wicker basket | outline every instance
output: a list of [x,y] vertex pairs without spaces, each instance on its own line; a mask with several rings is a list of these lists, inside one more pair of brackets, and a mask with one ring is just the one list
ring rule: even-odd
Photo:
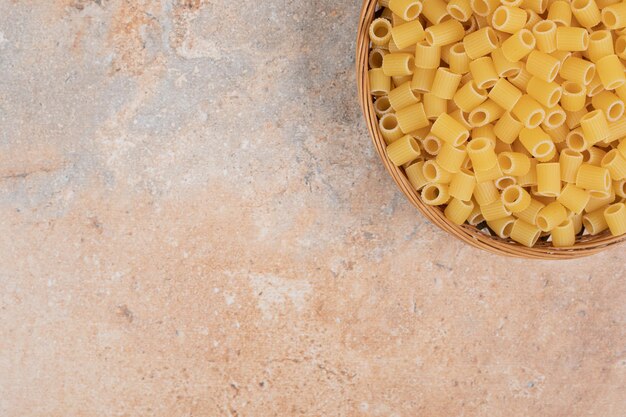
[[356,49],[356,63],[359,99],[364,116],[374,145],[384,165],[400,189],[407,197],[430,221],[459,239],[471,245],[497,254],[521,258],[536,259],[572,259],[596,254],[612,246],[617,245],[626,241],[626,236],[618,237],[611,236],[608,231],[596,236],[578,236],[576,246],[569,248],[555,248],[549,242],[541,241],[532,249],[518,244],[509,239],[502,239],[496,236],[489,236],[473,226],[467,225],[458,226],[448,221],[440,208],[426,205],[422,201],[417,191],[411,186],[402,169],[391,164],[385,153],[385,142],[379,130],[377,117],[374,111],[372,97],[369,90],[368,71],[369,38],[368,29],[374,17],[377,7],[377,0],[364,0],[360,18]]

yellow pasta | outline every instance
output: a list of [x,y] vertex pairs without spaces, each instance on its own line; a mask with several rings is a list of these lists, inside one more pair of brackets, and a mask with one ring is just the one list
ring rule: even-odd
[[559,26],[556,33],[557,50],[564,51],[584,51],[588,48],[589,40],[589,34],[586,29],[583,28]]
[[374,45],[382,46],[388,44],[391,37],[391,33],[392,27],[391,23],[387,19],[379,18],[373,21],[369,28],[370,39]]
[[489,181],[477,182],[475,186],[474,193],[474,197],[477,202],[480,206],[484,206],[497,201],[500,199],[500,195],[493,181]]
[[419,103],[405,107],[396,113],[398,124],[403,133],[407,134],[417,130],[426,126],[428,126],[429,122],[425,114],[424,108],[422,103]]
[[473,209],[468,218],[468,223],[471,225],[476,226],[485,221],[485,220],[482,215],[480,208],[480,206],[473,201],[475,203]]
[[470,134],[468,130],[461,124],[446,113],[442,113],[436,120],[431,129],[431,133],[453,146],[460,146],[469,138]]
[[562,0],[556,0],[550,5],[548,14],[546,19],[553,21],[560,26],[570,26],[571,24],[572,15],[571,8],[569,2]]
[[466,33],[461,23],[453,19],[450,19],[438,24],[431,26],[425,30],[425,34],[427,42],[432,45],[441,46],[455,43],[461,41]]
[[561,191],[560,167],[559,163],[538,163],[536,168],[537,172],[537,190],[540,195],[551,197],[555,197],[559,195]]
[[591,82],[587,85],[587,95],[588,97],[592,97],[597,94],[601,92],[604,88],[602,84],[601,80],[597,71],[594,77]]
[[383,56],[383,66],[382,68],[385,75],[390,76],[397,76],[412,75],[414,70],[415,64],[414,56],[408,53],[391,53]]
[[510,186],[515,185],[516,185],[516,178],[512,176],[503,176],[497,179],[496,179],[494,183],[499,190],[503,190]]
[[433,135],[429,134],[423,139],[422,144],[424,150],[430,155],[435,156],[439,153],[442,147],[443,143],[439,138]]
[[388,47],[389,52],[392,53],[408,53],[412,54],[413,52],[413,47],[409,46],[403,49],[399,48],[395,43],[395,42],[392,36],[389,42]]
[[396,140],[400,138],[404,135],[398,123],[397,115],[394,113],[390,113],[384,115],[379,121],[379,127],[382,135],[386,143],[389,144]]
[[512,216],[508,216],[503,218],[486,222],[491,230],[496,233],[497,236],[504,239],[511,237],[511,231],[514,223],[516,219]]
[[423,169],[424,161],[420,161],[410,165],[406,169],[405,167],[405,172],[409,181],[415,190],[421,190],[428,182],[423,174]]
[[[534,48],[536,44],[535,38],[529,30],[525,29],[521,29],[513,34],[510,38],[503,42],[501,48],[505,58],[510,61],[515,62],[520,60],[529,54]],[[558,30],[557,32],[557,44],[558,42]]]
[[583,162],[583,156],[581,153],[571,149],[564,149],[561,153],[559,159],[561,178],[561,180],[567,183],[575,183],[578,170]]
[[626,160],[617,149],[613,149],[605,154],[602,159],[600,166],[604,168],[608,169],[612,180],[617,181],[621,180],[626,179]]
[[560,224],[564,222],[568,218],[566,209],[563,205],[558,202],[552,202],[545,207],[540,210],[537,216],[537,225],[542,231],[547,232],[552,230]]
[[563,90],[561,86],[553,82],[547,82],[537,77],[532,77],[528,84],[527,89],[527,94],[543,106],[548,108],[556,106],[561,98]]
[[515,213],[516,217],[521,219],[530,224],[536,225],[537,217],[539,213],[546,205],[537,200],[531,197],[531,201],[527,208],[521,212]]
[[620,236],[626,234],[626,205],[623,203],[619,203],[609,206],[604,212],[605,220],[610,231],[612,235],[616,236]]
[[607,152],[597,147],[593,146],[583,152],[584,163],[596,166],[601,166],[601,162]]
[[493,144],[487,138],[477,137],[467,144],[467,153],[472,162],[474,169],[478,171],[485,171],[491,169],[498,161],[495,153]]
[[[543,123],[546,131],[549,129],[555,129],[561,126],[565,123],[566,119],[566,113],[560,106],[556,105],[547,109],[546,110],[546,116]],[[563,136],[562,140],[557,140],[560,142],[566,138]],[[558,141],[554,139],[555,143]]]
[[555,22],[550,20],[542,20],[534,25],[532,28],[532,32],[536,40],[536,48],[543,53],[549,54],[556,51],[556,36],[557,26]]
[[501,48],[497,48],[491,53],[491,57],[494,63],[497,72],[500,77],[512,77],[519,74],[522,69],[523,65],[520,61],[514,62],[509,61],[504,55]]
[[445,210],[444,215],[451,221],[455,224],[460,225],[466,222],[472,212],[475,204],[471,201],[465,201],[454,198],[452,198]]
[[487,96],[501,107],[510,112],[515,106],[523,94],[522,92],[504,78],[499,78]]
[[447,12],[455,19],[462,22],[465,22],[469,20],[473,13],[469,0],[451,0],[447,5]]
[[485,170],[474,169],[477,182],[480,183],[487,181],[495,181],[500,178],[504,175],[498,164],[493,165],[493,167]]
[[570,183],[565,186],[561,191],[560,195],[557,197],[557,201],[563,205],[566,208],[576,214],[582,213],[589,202],[591,197],[589,192]]
[[389,76],[385,75],[382,69],[372,69],[368,71],[369,78],[370,88],[372,95],[377,96],[381,96],[386,95],[390,92],[391,86],[391,79]]
[[587,164],[582,164],[577,172],[576,183],[577,187],[590,191],[592,196],[597,197],[605,196],[609,192],[611,185],[611,178],[608,169]]
[[470,0],[470,4],[472,9],[476,15],[481,16],[487,16],[492,13],[493,13],[496,8],[500,4],[500,0]]
[[441,184],[448,184],[451,182],[453,174],[447,171],[440,166],[435,160],[429,160],[424,163],[423,169],[423,174],[426,179],[429,182]]
[[421,93],[430,92],[435,78],[436,73],[436,69],[431,69],[415,68],[413,77],[411,83],[411,88]]
[[461,171],[461,167],[467,155],[466,149],[463,147],[455,147],[448,143],[444,143],[438,155],[437,156],[436,161],[442,168],[451,173],[457,173]]
[[584,137],[591,145],[604,140],[610,136],[610,132],[607,120],[602,110],[596,110],[586,114],[586,115],[581,118],[580,123]]
[[478,87],[474,81],[471,81],[467,83],[456,92],[453,98],[454,103],[464,112],[469,113],[486,100],[488,95],[487,91]]
[[613,181],[613,190],[617,196],[621,197],[622,199],[626,198],[626,180],[622,180],[618,181]]
[[453,175],[449,187],[449,192],[451,196],[455,198],[460,200],[467,201],[471,200],[473,194],[476,187],[476,179],[472,172],[462,169]]
[[576,236],[574,223],[572,219],[569,218],[554,228],[551,233],[553,246],[558,247],[569,247],[574,246],[576,240]]
[[444,204],[448,202],[450,198],[449,193],[448,186],[444,184],[434,183],[429,183],[422,188],[421,195],[422,199],[425,204],[429,205],[436,206]]
[[493,87],[499,78],[498,74],[495,68],[493,61],[490,57],[481,57],[470,62],[469,66],[471,75],[479,88],[486,89]]
[[418,68],[426,68],[424,69],[438,68],[440,64],[441,58],[441,46],[433,46],[424,41],[420,41],[416,43],[415,58],[415,66]]
[[592,104],[594,108],[602,111],[606,117],[608,122],[614,122],[620,119],[624,114],[625,107],[623,101],[615,94],[609,91],[603,91],[592,97]]
[[566,138],[566,143],[568,148],[574,151],[578,152],[582,152],[586,150],[593,145],[586,139],[582,131],[579,127],[569,132]]
[[388,157],[394,165],[399,166],[403,165],[416,159],[421,153],[419,146],[413,137],[406,135],[401,138],[388,145],[386,149]]
[[424,29],[419,20],[415,20],[393,27],[391,30],[391,35],[396,46],[400,49],[405,49],[425,39]]
[[511,211],[508,210],[500,199],[485,205],[480,205],[482,215],[486,221],[491,221],[501,219],[507,217],[511,215]]
[[534,246],[537,242],[541,234],[541,230],[536,226],[532,224],[526,222],[519,218],[514,222],[511,232],[511,239],[525,246],[530,247]]
[[500,118],[497,122],[494,127],[494,132],[497,138],[501,141],[505,143],[510,144],[514,142],[518,137],[520,132],[524,125],[513,113],[505,112]]
[[494,28],[500,31],[513,34],[524,28],[527,20],[527,15],[526,11],[518,7],[503,6],[497,8],[494,12],[492,18],[492,24]]
[[561,65],[560,61],[549,54],[535,50],[529,54],[526,63],[526,70],[535,77],[547,82],[553,82],[559,72]]
[[601,196],[595,196],[590,193],[591,197],[588,204],[585,208],[585,213],[590,213],[600,209],[605,208],[610,204],[614,202],[615,198],[615,193],[610,192],[605,195]]
[[519,100],[511,112],[528,128],[536,128],[544,121],[546,113],[543,107],[533,98],[525,94]]
[[498,162],[503,173],[507,175],[518,177],[526,175],[530,171],[531,167],[531,163],[529,157],[521,153],[515,152],[503,152],[498,155]]
[[410,82],[412,79],[412,75],[407,75],[409,76],[392,76],[392,89],[396,87],[400,86],[406,82]]
[[612,36],[610,31],[606,30],[600,30],[594,32],[590,34],[590,40],[588,48],[586,52],[588,56],[591,61],[596,62],[600,59],[606,56],[611,55],[615,53],[614,48]]
[[620,35],[616,40],[614,46],[614,51],[617,56],[622,59],[626,59],[626,35]]
[[531,196],[525,189],[518,185],[510,185],[503,190],[501,198],[504,205],[510,212],[515,213],[523,212],[525,210],[530,206],[531,202]]
[[600,208],[600,209],[587,213],[583,215],[583,224],[585,229],[589,234],[594,235],[599,234],[608,229],[608,225],[605,216],[605,208]]
[[487,98],[487,100],[475,108],[470,112],[468,119],[472,127],[478,127],[483,126],[492,122],[498,119],[504,113],[504,109],[496,104],[493,100]]
[[572,13],[576,19],[583,27],[590,28],[596,26],[601,20],[601,16],[600,11],[595,1],[596,0],[572,0],[571,5]]
[[410,81],[405,83],[389,92],[388,98],[390,104],[393,109],[397,111],[410,105],[418,103],[420,101],[420,97],[412,90]]
[[369,60],[368,58],[369,65],[371,69],[381,69],[383,64],[384,55],[388,54],[387,50],[380,48],[374,48],[370,51]]
[[596,66],[598,75],[605,89],[612,90],[621,86],[626,82],[626,77],[624,73],[625,69],[620,60],[616,55],[607,55],[597,61]]
[[626,4],[622,2],[622,3],[613,4],[606,7],[602,9],[601,17],[602,21],[607,28],[612,29],[620,29],[626,27]]
[[461,75],[453,73],[449,69],[440,67],[438,68],[430,92],[443,99],[452,99],[457,90],[461,80]]
[[426,117],[430,120],[436,119],[438,117],[443,113],[447,112],[448,101],[440,98],[431,93],[425,93],[423,96],[423,101]]
[[563,109],[567,111],[574,112],[579,110],[584,109],[586,101],[586,90],[584,86],[578,83],[568,81],[562,84],[563,89],[560,103]]
[[374,103],[374,110],[378,117],[381,117],[386,114],[394,111],[391,106],[389,101],[388,96],[380,96]]
[[626,139],[622,139],[620,143],[617,148],[623,157],[626,158]]
[[406,21],[410,21],[415,20],[419,16],[422,11],[422,2],[415,0],[389,0],[388,8],[394,13]]
[[452,45],[449,51],[450,54],[449,59],[449,69],[453,72],[459,74],[465,74],[469,72],[469,66],[470,60],[465,51],[463,43],[459,43]]
[[497,142],[497,138],[494,131],[494,127],[491,123],[483,126],[478,127],[474,127],[471,132],[471,136],[474,138],[484,138],[490,141],[495,151],[495,147]]
[[494,30],[490,27],[485,27],[466,36],[463,40],[465,51],[470,59],[474,60],[489,54],[499,46],[499,41]]

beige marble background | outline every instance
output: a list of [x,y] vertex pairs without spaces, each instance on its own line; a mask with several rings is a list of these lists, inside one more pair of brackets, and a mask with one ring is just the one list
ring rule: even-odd
[[461,244],[429,224],[403,199],[376,159],[357,107],[353,54],[360,2],[252,0],[0,0],[0,417],[275,416],[626,417],[626,290],[624,246],[588,259],[564,262],[532,262],[496,257]]

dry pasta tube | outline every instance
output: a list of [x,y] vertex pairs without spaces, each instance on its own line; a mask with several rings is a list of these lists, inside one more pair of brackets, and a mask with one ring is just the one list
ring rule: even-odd
[[618,57],[622,59],[626,59],[626,35],[620,35],[616,40],[614,46],[615,53]]
[[601,166],[601,162],[604,157],[607,153],[605,151],[597,147],[594,146],[583,152],[584,162],[595,166]]
[[479,88],[487,89],[493,87],[496,83],[499,77],[492,60],[490,57],[482,57],[470,62],[469,66],[471,75]]
[[505,239],[510,237],[511,231],[514,223],[516,219],[511,216],[507,216],[507,217],[487,222],[490,229],[499,237]]
[[582,232],[583,228],[583,221],[582,223],[583,214],[576,214],[570,213],[569,217],[572,221],[574,225],[574,231],[576,235],[580,234]]
[[470,0],[470,4],[475,14],[480,17],[485,17],[492,13],[500,3],[499,0]]
[[589,40],[589,34],[586,29],[574,27],[564,27],[562,26],[557,28],[556,38],[557,40],[557,50],[564,51],[584,51],[588,48]]
[[494,102],[507,111],[511,111],[515,106],[523,94],[519,89],[505,79],[501,77],[495,84],[488,95]]
[[591,83],[596,73],[596,67],[593,63],[577,57],[568,57],[563,63],[560,70],[559,75],[566,80],[582,85],[587,85]]
[[618,181],[626,179],[626,158],[624,158],[616,148],[606,153],[601,161],[601,167],[608,169],[612,179]]
[[497,179],[496,179],[494,183],[499,190],[503,190],[510,186],[515,185],[516,185],[516,178],[512,176],[503,176]]
[[388,113],[383,116],[379,121],[379,127],[382,135],[386,143],[389,144],[403,136],[403,134],[400,128],[398,122],[396,113]]
[[530,128],[536,128],[543,122],[546,113],[540,103],[528,95],[523,95],[519,100],[513,109],[512,112],[525,127]]
[[527,87],[528,83],[533,76],[523,68],[517,73],[517,74],[511,77],[508,77],[508,81],[509,81],[519,89],[525,91]]
[[408,53],[391,53],[384,56],[383,61],[383,71],[385,75],[390,76],[399,76],[412,75],[414,70],[415,65],[414,56]]
[[450,183],[449,188],[449,192],[451,196],[455,198],[464,201],[470,201],[476,187],[476,181],[475,177],[472,172],[465,170],[461,170],[454,174]]
[[589,202],[591,196],[587,191],[572,184],[567,184],[563,189],[560,194],[556,200],[569,210],[576,214],[582,213]]
[[536,48],[540,51],[544,53],[549,54],[556,51],[556,34],[557,26],[555,22],[550,20],[542,20],[534,25],[532,28],[532,32],[536,40]]
[[515,216],[521,219],[530,224],[536,224],[537,217],[539,213],[545,206],[544,204],[539,201],[535,199],[531,199],[529,206],[523,211],[515,214]]
[[443,112],[436,120],[431,129],[431,133],[435,135],[444,141],[454,146],[460,146],[469,138],[470,134],[468,130],[462,125],[448,114]]
[[453,146],[448,143],[444,143],[441,150],[437,156],[436,161],[442,168],[449,172],[453,173],[457,173],[461,171],[461,167],[467,155],[465,148],[458,148]]
[[469,217],[474,207],[474,203],[470,200],[471,201],[465,201],[454,198],[452,198],[445,210],[444,214],[448,220],[455,224],[460,225],[464,223]]
[[509,61],[504,55],[501,48],[498,48],[491,53],[492,59],[497,72],[500,77],[512,77],[518,74],[522,69],[523,63],[518,61],[516,62]]
[[495,150],[495,148],[497,141],[493,127],[494,126],[490,124],[482,126],[473,128],[471,135],[474,138],[484,138],[490,141]]
[[569,2],[562,0],[556,0],[550,5],[548,14],[547,19],[553,21],[560,26],[566,26],[566,27],[571,25],[572,14],[571,9]]
[[626,4],[622,3],[616,3],[608,6],[602,9],[601,17],[602,21],[607,28],[612,29],[618,29],[626,27]]
[[515,152],[503,152],[498,155],[498,162],[504,174],[513,176],[517,177],[526,175],[530,171],[531,165],[529,157],[523,154]]
[[478,30],[466,36],[463,40],[463,44],[468,57],[473,60],[483,57],[489,54],[499,46],[499,40],[494,30],[489,26]]
[[484,217],[483,217],[479,206],[473,201],[475,203],[473,209],[468,218],[468,223],[471,225],[476,226],[485,221]]
[[540,236],[541,232],[539,228],[532,224],[530,224],[519,218],[514,222],[511,232],[511,239],[525,246],[529,247],[533,247],[537,242]]
[[567,212],[564,206],[558,202],[552,202],[542,209],[539,213],[537,217],[537,225],[542,231],[547,232],[551,231],[560,224],[569,218],[568,217]]
[[430,183],[423,187],[421,194],[422,199],[426,205],[437,206],[444,204],[448,202],[450,198],[448,188],[448,186],[444,184],[434,183]]
[[523,128],[520,132],[519,140],[527,151],[536,158],[547,157],[554,149],[554,144],[550,138],[541,128],[537,127],[535,128]]
[[611,184],[611,178],[608,169],[588,164],[582,164],[578,171],[576,179],[576,186],[592,192],[598,192],[596,193],[592,193],[592,196],[601,196],[597,193],[605,193],[609,191]]
[[465,30],[462,24],[454,19],[450,19],[429,27],[425,32],[426,39],[429,44],[440,46],[451,44],[461,41],[465,35]]
[[420,41],[415,44],[416,45],[415,54],[415,64],[417,68],[438,68],[440,64],[441,58],[441,47],[437,46],[432,46],[424,41]]
[[380,48],[373,48],[370,52],[368,61],[370,68],[375,69],[381,69],[383,64],[384,55],[388,54],[387,50]]
[[420,129],[429,125],[429,122],[425,114],[423,103],[416,103],[418,104],[411,105],[400,110],[396,113],[398,124],[403,133],[407,134]]
[[422,3],[416,0],[389,0],[388,8],[394,13],[406,21],[411,21],[417,19],[422,11]]
[[618,151],[621,153],[622,157],[626,158],[626,139],[622,139],[617,147]]
[[423,95],[423,101],[424,105],[425,113],[428,119],[436,119],[440,115],[447,112],[448,105],[448,101],[440,98],[431,93],[427,93]]
[[604,214],[606,222],[610,231],[613,236],[620,236],[626,234],[626,206],[622,203],[618,203],[610,206],[604,211]]
[[546,53],[534,50],[528,55],[526,63],[526,70],[534,76],[546,82],[552,82],[558,74],[562,63],[556,58]]
[[626,77],[624,74],[625,69],[620,60],[616,55],[607,55],[597,61],[597,72],[601,82],[605,89],[612,90],[622,86],[626,81]]
[[505,6],[504,5],[497,8],[493,13],[491,23],[494,28],[500,31],[513,34],[524,28],[527,20],[527,14],[525,10],[517,7]]
[[504,109],[496,104],[493,100],[488,99],[484,102],[471,111],[469,115],[469,123],[474,127],[478,127],[486,125],[500,118],[504,113]]
[[626,198],[626,180],[621,180],[619,181],[613,181],[613,190],[615,194],[623,199]]
[[391,34],[394,42],[397,47],[402,50],[416,44],[424,39],[425,35],[423,27],[419,20],[416,20],[395,26],[391,29]]
[[465,22],[469,20],[473,13],[469,0],[451,0],[447,5],[447,12],[455,19],[462,22]]
[[600,23],[601,19],[600,11],[595,1],[596,0],[573,0],[571,4],[572,13],[578,22],[583,26],[587,28],[591,28],[595,26]]
[[493,144],[487,138],[477,137],[468,143],[467,148],[467,153],[472,161],[472,164],[475,170],[480,171],[485,171],[490,169],[499,162],[495,153]]
[[456,43],[450,47],[449,52],[449,59],[448,57],[449,69],[453,72],[459,74],[465,74],[469,72],[469,66],[470,60],[466,53],[464,48],[463,43]]
[[606,117],[608,122],[614,122],[620,119],[624,114],[625,107],[623,101],[618,96],[611,92],[607,91],[602,91],[602,92],[592,97],[592,104],[594,108],[602,111]]
[[406,135],[401,138],[388,145],[386,149],[389,158],[395,166],[401,166],[416,159],[421,153],[419,146],[413,137]]
[[507,209],[513,213],[518,213],[523,211],[527,209],[531,202],[531,196],[525,189],[518,185],[511,185],[503,190],[501,198],[504,205]]
[[478,87],[474,81],[470,81],[460,88],[455,94],[453,98],[454,103],[464,112],[469,113],[482,103],[487,99],[487,91]]
[[592,97],[597,94],[601,92],[604,88],[602,84],[602,82],[597,71],[594,77],[591,82],[587,85],[587,95],[588,97]]
[[561,174],[561,180],[567,183],[571,184],[576,182],[576,176],[579,169],[583,162],[583,156],[581,153],[571,149],[564,149],[561,153],[559,157],[560,170]]
[[514,114],[507,112],[505,112],[496,123],[494,127],[494,132],[497,138],[501,141],[505,143],[510,144],[514,142],[518,137],[521,130],[524,126]]
[[527,94],[530,96],[543,106],[549,108],[556,106],[561,98],[562,94],[562,87],[554,82],[547,82],[536,77],[532,77],[527,86]]
[[368,71],[371,94],[375,96],[381,96],[386,95],[390,92],[391,86],[391,79],[389,76],[385,75],[382,69],[373,69]]
[[567,134],[569,133],[569,129],[564,123],[559,126],[554,128],[550,128],[550,127],[544,124],[543,129],[552,139],[553,142],[557,145],[557,149],[559,152],[566,148],[567,146],[565,142]]
[[374,45],[379,46],[383,46],[388,44],[391,37],[391,33],[392,27],[391,23],[386,19],[382,18],[378,18],[373,21],[369,28],[369,33],[370,39]]
[[436,156],[440,151],[442,147],[443,143],[439,138],[433,135],[429,134],[422,140],[422,145],[425,151],[432,156]]
[[422,16],[428,20],[432,24],[437,24],[441,22],[446,18],[450,17],[447,11],[447,3],[442,0],[428,0],[427,7],[422,9]]
[[591,61],[596,62],[605,56],[615,54],[612,36],[610,30],[600,30],[594,32],[590,34],[590,40],[588,50],[586,51],[588,56]]
[[441,98],[449,100],[453,98],[457,90],[461,80],[461,75],[452,72],[446,68],[441,67],[437,69],[431,90],[431,92]]
[[397,111],[410,105],[418,103],[420,101],[420,97],[412,90],[410,81],[405,83],[389,92],[388,98],[390,104],[393,109]]
[[526,56],[534,49],[536,42],[534,37],[530,31],[526,29],[521,29],[514,34],[509,38],[503,42],[501,48],[505,58],[511,62],[515,62],[520,60]]
[[585,229],[588,233],[592,235],[596,235],[608,229],[608,225],[604,213],[606,209],[602,208],[594,211],[583,215],[583,224]]
[[375,112],[379,118],[388,113],[394,112],[391,106],[389,101],[388,96],[380,96],[374,103],[374,108]]
[[494,181],[500,178],[504,175],[501,170],[498,164],[495,164],[493,167],[486,170],[475,170],[475,174],[477,182],[480,183],[488,181]]
[[500,195],[493,181],[486,181],[482,182],[477,182],[474,191],[474,197],[476,201],[480,206],[484,206],[499,200]]
[[589,202],[585,208],[585,212],[589,213],[595,211],[599,209],[604,208],[615,201],[615,195],[612,191],[606,195],[599,197],[591,195]]
[[[563,126],[566,120],[566,114],[564,110],[558,105],[554,105],[556,106],[551,107],[546,110],[546,115],[545,119],[543,123],[546,129],[555,129],[561,126]],[[564,141],[566,132],[562,137],[555,141],[555,143]]]
[[444,184],[448,184],[451,182],[453,174],[449,172],[444,169],[434,160],[429,160],[424,163],[423,169],[423,173],[425,178],[430,182]]
[[557,226],[552,230],[552,243],[554,247],[569,247],[574,246],[576,240],[576,236],[574,223],[572,219],[568,218],[564,222]]
[[428,182],[423,174],[423,169],[424,161],[420,161],[415,163],[408,166],[405,170],[405,172],[409,181],[415,190],[419,190],[423,188]]
[[412,75],[407,75],[409,76],[392,76],[392,88],[398,87],[407,82],[410,82],[412,79]]
[[603,110],[596,110],[586,114],[586,115],[581,118],[580,123],[583,134],[586,140],[592,145],[598,142],[608,139],[610,135],[610,130],[605,116]]
[[411,83],[411,88],[416,91],[423,93],[430,92],[433,84],[436,73],[436,69],[431,69],[415,68],[413,77]]
[[561,191],[560,167],[559,163],[549,162],[551,163],[538,163],[536,168],[537,170],[537,190],[540,195],[551,197],[555,197],[559,195]]
[[499,199],[495,201],[486,205],[481,206],[481,212],[483,216],[486,221],[491,221],[496,220],[510,216],[511,212],[505,207],[502,201]]

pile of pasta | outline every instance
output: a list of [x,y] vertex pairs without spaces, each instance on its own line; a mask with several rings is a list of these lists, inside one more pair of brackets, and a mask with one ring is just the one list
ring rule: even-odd
[[626,96],[626,2],[617,0],[472,0],[379,0],[380,9],[370,27],[369,81],[381,133],[387,143],[387,156],[394,165],[403,167],[407,177],[426,205],[445,206],[445,215],[453,224],[487,225],[492,233],[532,248],[541,239],[557,247],[573,247],[579,234],[600,235],[608,229],[615,236],[626,234],[626,119],[624,115]]

